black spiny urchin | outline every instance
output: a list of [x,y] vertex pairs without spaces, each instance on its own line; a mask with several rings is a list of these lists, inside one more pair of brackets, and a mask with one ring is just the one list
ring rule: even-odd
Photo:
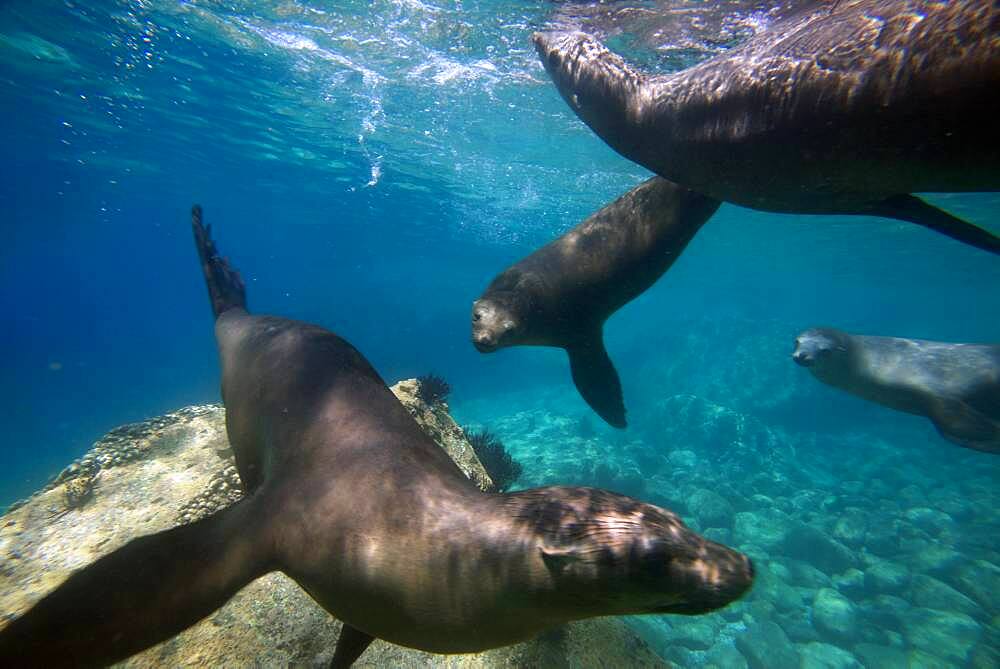
[[418,376],[418,388],[417,395],[419,399],[428,405],[433,405],[439,402],[443,402],[450,392],[450,386],[443,378],[432,373]]
[[501,492],[505,491],[515,482],[522,472],[522,465],[511,457],[498,437],[485,429],[477,432],[467,432],[466,435],[476,454],[493,481],[495,490]]

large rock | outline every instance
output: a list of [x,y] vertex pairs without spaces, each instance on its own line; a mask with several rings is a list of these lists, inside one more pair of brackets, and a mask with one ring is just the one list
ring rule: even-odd
[[854,650],[866,667],[881,669],[911,669],[906,653],[903,649],[884,645],[865,643],[859,643]]
[[862,665],[854,655],[848,651],[830,644],[818,642],[811,642],[801,646],[801,669],[863,669]]
[[904,619],[904,632],[908,642],[915,648],[947,661],[961,664],[966,662],[982,633],[982,627],[970,617],[961,613],[924,608],[911,609]]
[[857,613],[856,608],[851,601],[832,588],[824,588],[818,591],[813,601],[812,616],[813,625],[817,630],[834,638],[845,640],[852,640],[856,637],[857,623]]
[[[240,498],[242,493],[225,432],[223,407],[205,406],[184,409],[166,416],[114,430],[42,490],[11,508],[0,520],[0,610],[7,619],[17,616],[73,572],[138,536],[152,533],[208,515]],[[251,583],[211,616],[175,637],[122,663],[126,667],[228,666],[325,666],[330,662],[341,625],[311,599],[293,580],[274,572]],[[528,642],[479,654],[439,656],[376,641],[356,666],[363,667],[639,666],[660,668],[665,664],[618,618],[599,618],[563,626]],[[474,481],[484,487],[490,479],[444,406],[428,407],[415,398],[416,382],[403,382],[392,388],[410,412]]]
[[780,667],[798,667],[800,659],[798,652],[781,627],[772,621],[768,621],[752,625],[743,633],[736,637],[735,644],[751,669],[770,669]]
[[946,584],[930,576],[920,574],[913,577],[910,593],[910,600],[917,606],[958,612],[966,614],[972,617],[985,617],[985,611],[969,598]]
[[950,579],[955,588],[960,591],[979,604],[991,616],[1000,613],[1000,605],[997,594],[1000,590],[1000,567],[988,561],[979,559],[971,561],[958,567],[955,574]]
[[814,526],[803,523],[796,523],[787,534],[784,544],[786,555],[810,562],[828,574],[833,575],[855,566],[858,561],[855,553]]
[[733,540],[735,545],[741,548],[747,545],[758,545],[766,551],[771,552],[780,547],[784,542],[789,529],[790,522],[787,515],[775,509],[768,509],[755,512],[741,512],[734,515]]
[[717,493],[700,487],[691,496],[688,503],[688,509],[698,520],[702,527],[731,528],[733,524],[733,507],[727,500]]
[[875,563],[868,568],[865,573],[865,581],[867,588],[878,594],[897,594],[903,591],[908,585],[911,577],[909,569],[905,566],[889,560],[883,560]]

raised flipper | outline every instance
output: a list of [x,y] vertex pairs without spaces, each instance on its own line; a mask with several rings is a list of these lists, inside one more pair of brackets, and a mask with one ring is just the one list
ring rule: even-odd
[[330,669],[348,669],[361,655],[374,640],[374,637],[349,625],[344,622],[336,647],[335,652],[330,664]]
[[857,212],[861,214],[872,214],[911,222],[928,228],[961,242],[995,254],[1000,254],[1000,237],[929,204],[916,196],[903,194],[891,197],[876,204],[869,210]]
[[599,327],[592,336],[581,342],[566,348],[568,354],[573,380],[583,399],[609,424],[618,428],[626,427],[626,413],[619,377],[605,349],[601,330]]
[[238,271],[233,268],[225,258],[220,257],[211,235],[211,227],[202,225],[202,208],[195,204],[192,209],[192,225],[195,241],[208,290],[213,313],[216,318],[226,310],[237,307],[246,308],[245,285]]
[[964,402],[956,400],[938,400],[931,405],[928,416],[942,436],[952,442],[964,447],[985,452],[1000,453],[1000,425]]
[[246,584],[273,568],[267,535],[255,512],[257,497],[237,504],[206,519],[134,540],[77,572],[0,632],[0,667],[84,667],[109,665],[172,637],[216,610]]

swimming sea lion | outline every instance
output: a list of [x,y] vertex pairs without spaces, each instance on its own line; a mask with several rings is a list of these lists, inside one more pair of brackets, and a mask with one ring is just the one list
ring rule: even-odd
[[1000,189],[1000,8],[992,1],[844,0],[838,3],[813,3],[780,19],[743,45],[678,73],[650,76],[637,71],[590,36],[580,33],[538,33],[533,38],[547,71],[570,106],[594,132],[620,154],[677,183],[717,199],[764,211],[885,216],[916,223],[987,251],[1000,254],[1000,238],[932,206],[909,193],[936,191],[994,191]]
[[866,399],[897,410],[928,417],[943,437],[961,446],[1000,454],[1000,345],[958,344],[899,338],[853,335],[831,328],[812,328],[798,335],[792,357],[821,381]]
[[517,345],[559,346],[568,352],[573,380],[582,396],[603,419],[615,427],[626,427],[626,418],[619,377],[604,347],[602,325],[611,314],[649,288],[675,261],[698,230],[719,207],[719,202],[655,176],[592,215],[579,225],[499,274],[472,307],[472,342],[482,353]]
[[285,572],[345,625],[332,662],[335,667],[349,666],[375,638],[437,653],[474,652],[517,642],[563,622],[594,616],[642,613],[702,613],[723,606],[744,593],[752,583],[753,569],[746,556],[695,535],[671,512],[617,494],[589,488],[552,487],[507,494],[483,494],[419,427],[362,355],[344,339],[316,325],[247,313],[243,280],[217,252],[196,206],[191,220],[216,322],[228,434],[247,497],[207,519],[134,540],[78,572],[0,632],[0,666],[85,666],[115,662],[171,637],[217,609],[252,579],[276,569]]

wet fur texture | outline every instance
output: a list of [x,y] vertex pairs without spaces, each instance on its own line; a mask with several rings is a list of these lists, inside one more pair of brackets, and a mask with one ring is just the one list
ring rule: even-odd
[[569,356],[572,377],[583,399],[611,426],[626,427],[626,413],[619,377],[604,347],[603,324],[613,313],[645,291],[667,271],[704,223],[712,216],[721,203],[655,176],[606,206],[573,229],[497,275],[472,309],[472,342],[482,353],[517,345],[539,345],[565,348]]
[[681,72],[657,76],[640,73],[593,38],[581,33],[538,33],[534,37],[541,59],[566,102],[601,138],[622,155],[675,182],[719,200],[766,211],[823,214],[855,214],[885,216],[913,222],[992,253],[1000,253],[1000,238],[909,195],[915,192],[992,191],[1000,189],[1000,127],[995,118],[1000,105],[1000,11],[995,3],[982,1],[846,0],[835,5],[817,2],[776,22],[743,45]]
[[218,254],[196,208],[191,221],[215,314],[228,435],[247,494],[242,501],[200,522],[134,540],[78,572],[0,632],[0,666],[95,666],[113,663],[167,639],[211,613],[254,578],[273,570],[284,571],[345,625],[331,666],[348,667],[375,638],[438,653],[474,652],[517,642],[564,622],[592,616],[631,613],[702,613],[722,606],[743,594],[752,584],[753,570],[746,556],[696,535],[671,512],[613,493],[587,488],[546,488],[510,494],[485,494],[474,486],[436,443],[422,431],[363,356],[348,342],[319,326],[246,312],[240,275]]
[[797,336],[792,358],[807,369],[819,380],[868,400],[897,410],[928,417],[945,439],[964,447],[1000,454],[1000,346],[937,342],[912,339],[855,335],[831,328],[812,328]]

